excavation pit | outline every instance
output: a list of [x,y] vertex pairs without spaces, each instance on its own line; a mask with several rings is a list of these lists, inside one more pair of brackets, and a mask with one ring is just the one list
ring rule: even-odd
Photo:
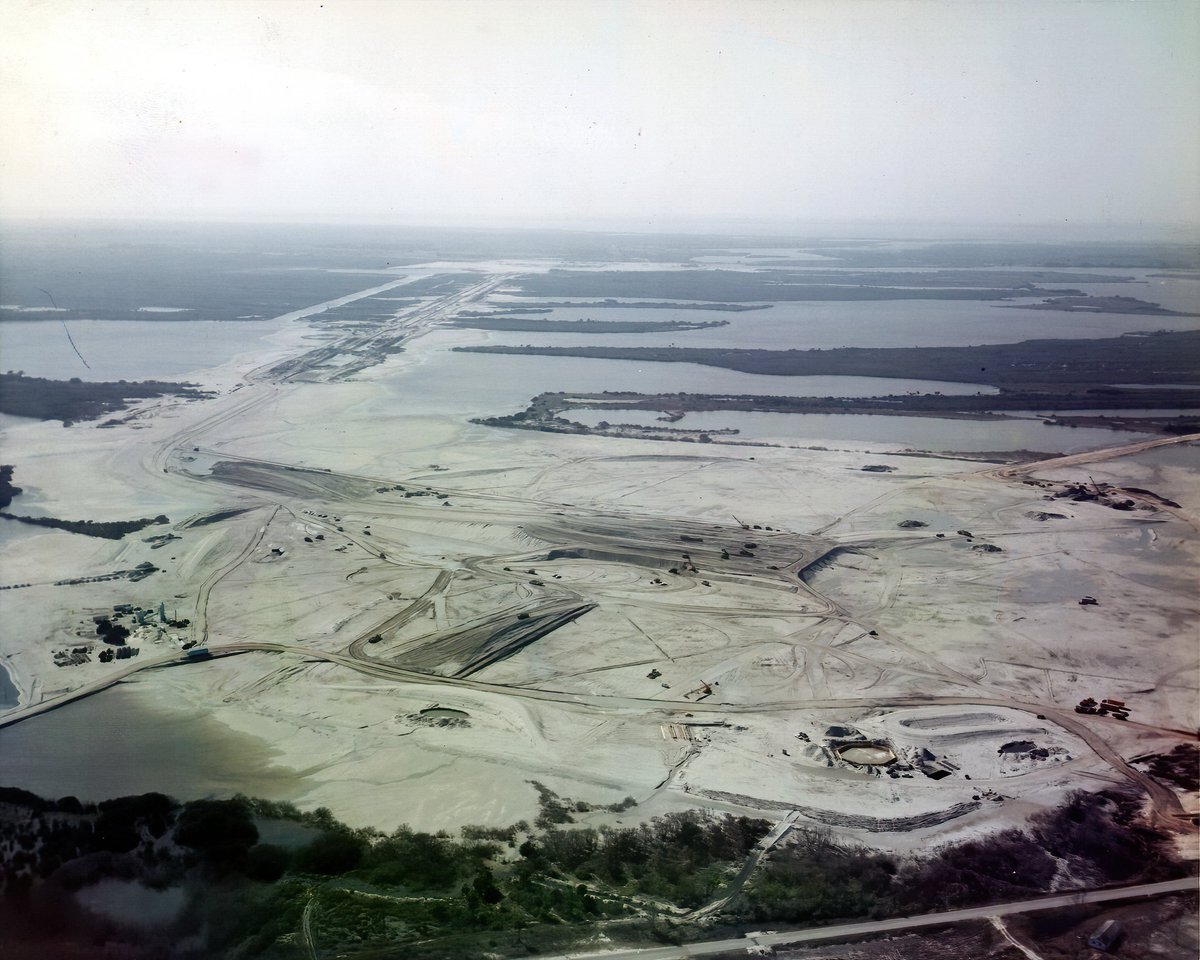
[[895,761],[896,757],[891,748],[885,744],[862,742],[839,747],[837,751],[840,758],[852,764],[860,766],[885,766]]
[[467,712],[451,708],[439,707],[430,707],[424,709],[419,712],[420,717],[424,719],[431,720],[445,719],[452,720],[466,720],[470,718]]

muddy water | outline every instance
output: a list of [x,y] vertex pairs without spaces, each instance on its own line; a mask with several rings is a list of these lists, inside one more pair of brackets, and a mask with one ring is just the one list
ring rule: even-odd
[[230,730],[212,718],[185,708],[168,708],[156,703],[134,683],[121,685],[0,731],[0,785],[15,785],[52,798],[73,795],[81,799],[96,801],[117,796],[156,791],[185,799],[240,792],[287,800],[298,793],[299,780],[290,770],[272,766],[272,753],[259,740]]

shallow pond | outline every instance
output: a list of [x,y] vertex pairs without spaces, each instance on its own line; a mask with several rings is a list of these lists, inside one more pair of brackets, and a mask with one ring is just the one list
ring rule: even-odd
[[0,748],[4,781],[52,798],[70,795],[93,801],[156,790],[183,799],[242,792],[284,800],[299,781],[289,769],[271,767],[271,752],[255,738],[235,732],[197,711],[163,707],[134,684],[121,684],[104,692],[0,730]]

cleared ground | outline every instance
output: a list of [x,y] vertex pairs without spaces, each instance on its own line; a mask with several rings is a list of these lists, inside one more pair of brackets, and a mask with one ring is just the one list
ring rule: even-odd
[[[866,452],[717,447],[487,430],[438,408],[399,409],[375,379],[345,380],[378,352],[404,342],[408,352],[381,367],[383,375],[421,361],[419,332],[502,283],[501,274],[401,309],[392,328],[330,332],[317,350],[293,338],[269,364],[255,357],[223,374],[224,396],[201,405],[158,401],[140,418],[116,428],[24,426],[11,432],[21,476],[49,512],[103,518],[166,512],[176,539],[157,545],[133,535],[118,544],[44,532],[20,540],[20,564],[5,562],[3,581],[31,584],[6,595],[4,654],[27,708],[107,682],[115,664],[53,667],[54,651],[96,642],[92,618],[123,602],[166,611],[179,627],[150,621],[137,636],[141,663],[177,661],[192,642],[226,657],[137,673],[137,694],[163,711],[202,712],[263,741],[297,778],[284,797],[360,824],[437,828],[534,818],[537,780],[562,795],[600,805],[634,796],[636,811],[580,814],[594,825],[690,807],[796,817],[884,847],[906,848],[1015,822],[1077,788],[1132,782],[1147,790],[1164,819],[1196,803],[1154,783],[1122,761],[1188,739],[1197,726],[1196,600],[1186,575],[1198,558],[1194,479],[1185,469],[1123,459],[1058,461],[1020,475],[948,458],[896,456],[896,473],[863,473]],[[1146,498],[1126,512],[1097,503],[1045,499],[1092,473],[1107,483],[1155,490],[1184,505],[1176,510]],[[861,741],[887,745],[897,762],[863,766],[840,760],[837,747]],[[1127,721],[1073,712],[1082,697],[1127,700]],[[161,569],[148,579],[55,584],[129,569],[149,560]],[[462,723],[414,723],[431,706],[463,712]]]

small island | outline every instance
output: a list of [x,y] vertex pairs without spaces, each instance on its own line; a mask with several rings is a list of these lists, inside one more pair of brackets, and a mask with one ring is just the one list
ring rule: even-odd
[[[673,425],[689,412],[711,411],[801,414],[857,414],[990,421],[1015,419],[1005,411],[1055,410],[1050,422],[1061,426],[1094,427],[1176,435],[1200,432],[1200,390],[1127,390],[1116,388],[1095,389],[1057,392],[1009,390],[994,394],[964,396],[937,394],[896,395],[885,397],[823,397],[691,394],[645,394],[626,392],[582,393],[543,393],[532,399],[526,409],[510,415],[476,418],[472,422],[487,426],[548,432],[699,442],[733,442],[739,445],[770,445],[746,440],[713,440],[738,434],[731,428],[690,429]],[[602,421],[592,426],[567,418],[572,410],[611,410],[618,414],[634,410],[661,412],[669,427]],[[1121,417],[1121,409],[1140,409],[1146,405],[1195,410],[1195,414],[1181,416]],[[1071,415],[1072,410],[1112,410],[1112,414]]]
[[996,304],[997,307],[1009,309],[1041,310],[1155,316],[1172,316],[1176,317],[1197,316],[1197,314],[1171,310],[1163,307],[1159,304],[1124,296],[1061,296],[1048,298],[1039,303],[1019,304]]
[[[545,301],[531,302],[527,308],[498,311],[504,313],[544,313],[556,308],[600,309],[607,308],[700,310],[726,312],[743,312],[769,309],[774,305],[769,303],[754,304],[721,302],[622,300],[606,298],[601,300],[583,301]],[[479,316],[483,314],[464,313],[459,316]]]

